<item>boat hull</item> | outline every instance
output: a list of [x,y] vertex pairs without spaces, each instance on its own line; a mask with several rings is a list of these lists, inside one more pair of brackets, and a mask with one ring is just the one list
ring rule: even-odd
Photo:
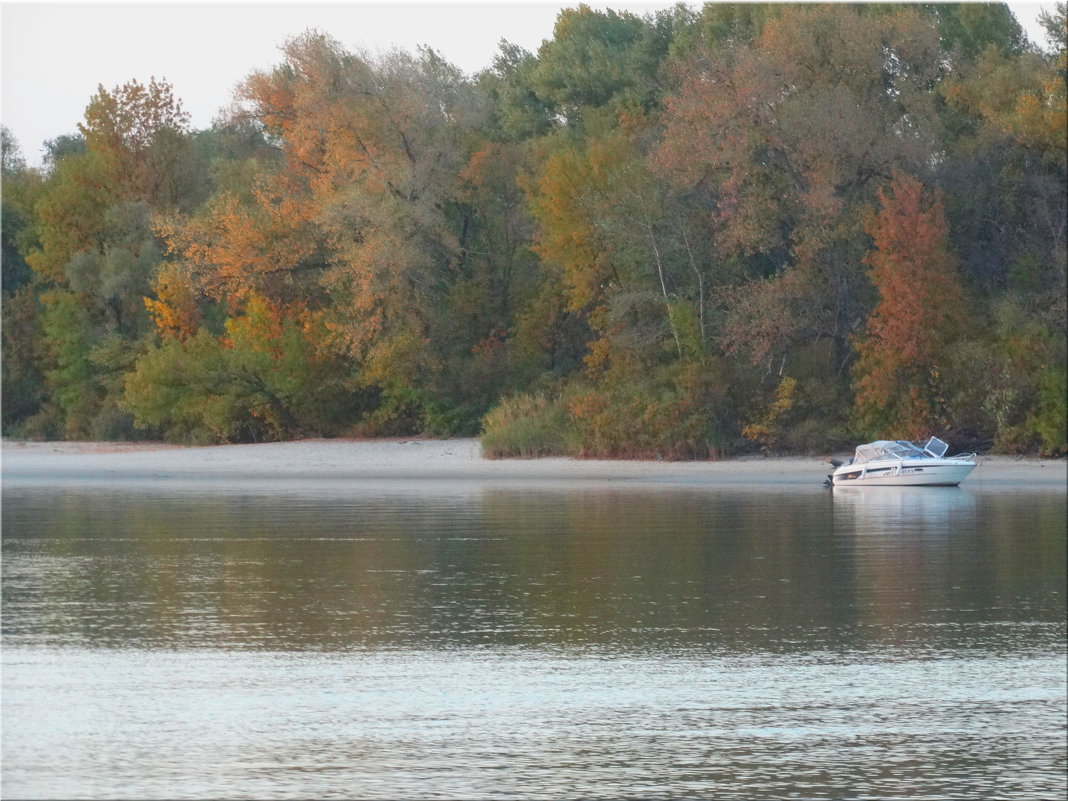
[[831,477],[833,486],[957,486],[975,469],[975,463],[967,460],[940,459],[936,460],[910,460],[906,462],[872,462],[862,466],[845,465],[835,470]]

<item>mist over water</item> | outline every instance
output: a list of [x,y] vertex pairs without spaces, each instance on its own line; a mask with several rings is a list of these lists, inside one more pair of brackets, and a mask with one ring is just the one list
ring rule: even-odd
[[3,492],[3,794],[7,797],[444,797],[1041,797],[1064,794],[1066,787],[1065,495],[1061,492],[974,492],[964,488],[757,492],[632,487],[561,490],[466,488],[396,482],[361,491],[168,492],[12,488]]

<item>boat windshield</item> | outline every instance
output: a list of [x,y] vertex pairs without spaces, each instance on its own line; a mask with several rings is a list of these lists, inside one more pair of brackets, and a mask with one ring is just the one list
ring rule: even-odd
[[903,441],[876,441],[863,445],[857,446],[853,464],[861,464],[879,459],[895,458],[899,459],[923,457],[927,455],[911,443]]
[[923,450],[936,457],[940,458],[944,457],[948,449],[948,444],[936,437],[931,437],[923,447]]

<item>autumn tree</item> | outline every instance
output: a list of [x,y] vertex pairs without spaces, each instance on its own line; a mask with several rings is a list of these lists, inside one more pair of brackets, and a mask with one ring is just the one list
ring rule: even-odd
[[[952,136],[934,177],[946,196],[946,208],[965,274],[986,290],[1006,286],[1015,273],[1031,273],[1030,284],[1044,284],[1050,293],[1044,302],[1058,309],[1063,330],[1066,261],[1065,238],[1068,216],[1064,188],[1068,172],[1068,115],[1062,3],[1058,26],[1062,32],[1060,49],[1048,54],[1029,51],[1010,56],[991,45],[977,54],[973,62],[964,65],[939,87],[947,102],[945,115]],[[1046,20],[1055,32],[1058,24],[1053,16]]]
[[471,191],[490,175],[472,156],[484,141],[480,131],[488,119],[483,98],[462,74],[429,49],[415,56],[397,51],[377,59],[347,52],[331,38],[311,31],[288,42],[283,65],[251,75],[238,92],[243,110],[234,122],[254,125],[280,156],[233,172],[196,214],[171,216],[158,225],[176,261],[160,273],[150,307],[162,334],[190,340],[212,303],[234,318],[255,297],[267,298],[287,320],[312,311],[324,322],[322,349],[350,368],[363,391],[378,394],[378,409],[362,420],[372,430],[448,429],[471,424],[492,400],[485,389],[457,379],[471,362],[483,362],[503,336],[504,323],[491,309],[503,296],[506,308],[516,259],[487,257],[479,241],[496,223],[472,207],[487,197]]
[[316,209],[315,223],[330,247],[330,267],[322,281],[332,300],[333,344],[359,363],[364,383],[381,391],[386,415],[407,416],[411,407],[429,404],[452,344],[439,334],[448,287],[462,273],[472,228],[470,215],[457,198],[457,179],[478,141],[475,132],[485,117],[477,95],[461,73],[428,49],[415,56],[396,51],[376,61],[346,52],[333,40],[311,32],[288,43],[286,64],[274,71],[254,74],[241,90],[251,112],[279,144],[286,156],[285,180],[305,183]]
[[872,306],[871,286],[859,267],[867,244],[861,219],[894,169],[923,174],[942,140],[939,105],[932,91],[943,69],[938,26],[932,16],[910,8],[805,5],[759,8],[738,17],[706,14],[702,36],[680,48],[673,64],[674,91],[665,102],[663,139],[652,155],[657,171],[699,204],[705,235],[719,264],[721,318],[711,337],[743,374],[734,378],[737,403],[752,410],[751,426],[775,409],[786,379],[797,380],[791,395],[798,439],[844,437],[851,399],[844,377],[854,356],[849,340]]
[[281,302],[305,300],[308,281],[300,282],[301,273],[327,267],[318,249],[319,234],[311,218],[314,210],[305,193],[288,191],[285,180],[272,171],[254,171],[249,182],[240,192],[227,188],[216,193],[191,217],[158,216],[155,225],[176,265],[159,274],[161,300],[150,304],[157,316],[166,316],[163,306],[167,301],[167,285],[178,280],[177,268],[182,272],[189,290],[224,305],[231,312],[240,310],[250,296],[259,294]]
[[[638,15],[580,7],[561,11],[551,37],[533,54],[504,41],[490,68],[470,79],[430,49],[369,56],[312,30],[287,41],[279,65],[249,74],[229,111],[206,131],[194,131],[169,84],[132,82],[93,94],[78,134],[49,141],[44,169],[27,169],[6,132],[3,143],[4,430],[32,436],[135,437],[214,442],[344,434],[475,433],[483,418],[497,453],[693,458],[735,449],[822,449],[845,446],[857,429],[908,434],[946,424],[952,437],[1005,450],[1063,451],[1067,336],[1064,6],[1046,16],[1054,52],[1030,47],[1007,7],[1000,4],[717,4]],[[962,299],[987,325],[969,329]]]
[[696,50],[715,52],[721,49],[751,44],[761,32],[768,21],[780,15],[787,6],[779,3],[707,3],[703,4],[690,25],[683,28],[673,40],[672,47],[673,54],[678,58],[688,57]]
[[940,199],[929,194],[917,179],[896,172],[888,189],[879,191],[880,209],[865,226],[874,243],[865,259],[880,300],[867,321],[867,334],[858,340],[858,359],[854,370],[859,420],[868,433],[889,438],[917,439],[943,430],[952,422],[946,414],[946,372],[948,348],[959,335],[967,312],[956,259],[948,244],[948,233]]
[[740,308],[781,308],[784,313],[737,317],[725,334],[728,351],[745,351],[756,361],[780,357],[791,345],[826,336],[836,342],[839,359],[847,356],[847,338],[867,299],[857,267],[863,247],[859,218],[881,180],[894,169],[921,170],[938,140],[939,121],[930,88],[939,71],[939,32],[930,17],[912,12],[870,16],[850,7],[787,7],[763,24],[752,44],[743,41],[720,50],[698,49],[678,64],[679,91],[668,99],[663,143],[657,154],[658,167],[681,187],[714,186],[709,218],[721,250],[750,260],[752,277]]
[[[527,142],[529,163],[521,179],[535,223],[531,244],[542,260],[542,279],[524,307],[517,309],[514,342],[523,353],[541,355],[548,372],[558,378],[583,367],[581,360],[595,335],[590,327],[590,314],[599,307],[606,294],[596,287],[606,273],[617,273],[606,285],[609,294],[636,288],[620,278],[650,253],[648,238],[656,191],[634,192],[624,189],[628,175],[641,182],[647,170],[643,163],[648,136],[632,137],[618,128],[628,124],[632,130],[652,131],[662,90],[658,75],[675,33],[689,21],[689,13],[680,8],[641,18],[631,14],[594,10],[584,5],[560,13],[551,39],[543,43],[536,57],[524,60],[506,73],[508,93],[504,110],[513,115],[514,97],[526,98],[526,108],[544,108],[548,119],[535,130],[538,137]],[[647,201],[638,230],[626,227],[626,215],[608,211],[621,200],[632,213],[636,204]],[[640,292],[655,289],[644,280],[653,275],[643,262],[634,274],[639,276]],[[667,318],[663,304],[656,312],[661,325]],[[635,252],[633,230],[639,239]],[[615,239],[621,233],[629,242]]]
[[[717,377],[709,358],[705,328],[708,272],[697,265],[700,240],[687,235],[691,223],[685,210],[650,169],[643,146],[647,138],[638,134],[643,120],[626,120],[617,130],[575,145],[557,148],[545,161],[539,174],[527,186],[531,211],[539,225],[534,248],[541,258],[545,274],[559,288],[564,305],[558,313],[580,315],[591,328],[583,372],[572,380],[572,389],[585,383],[592,385],[573,399],[571,412],[585,452],[601,455],[698,453],[709,449],[706,427]],[[635,440],[635,425],[645,433]]]
[[108,91],[101,85],[85,110],[85,121],[78,125],[88,151],[99,155],[105,163],[111,183],[125,200],[143,201],[155,208],[190,208],[202,199],[203,184],[193,166],[196,156],[189,130],[189,116],[167,82],[153,79],[146,85],[134,80]]
[[35,425],[39,431],[68,436],[121,436],[133,433],[129,419],[119,408],[122,372],[129,368],[144,337],[151,329],[143,301],[163,252],[149,221],[154,213],[196,203],[203,175],[190,142],[188,119],[167,83],[153,80],[147,87],[134,80],[109,92],[102,87],[89,103],[79,137],[53,142],[47,173],[35,197],[32,223],[21,248],[35,275],[37,297],[41,307],[40,348],[48,395],[53,399]]
[[988,322],[975,341],[962,348],[957,360],[970,366],[971,392],[961,388],[953,402],[959,420],[1002,450],[1063,450],[1065,435],[1058,388],[1064,383],[1068,321],[1066,268],[1068,264],[1068,192],[1068,162],[1065,93],[1065,21],[1063,4],[1044,18],[1054,48],[1049,53],[1027,48],[1019,52],[992,44],[977,51],[973,59],[963,63],[939,88],[946,100],[947,146],[932,176],[942,193],[953,245],[960,258],[962,275],[976,291],[977,313]]

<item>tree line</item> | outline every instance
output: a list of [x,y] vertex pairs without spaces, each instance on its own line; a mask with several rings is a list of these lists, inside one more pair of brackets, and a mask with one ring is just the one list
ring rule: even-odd
[[1066,5],[1042,17],[1053,51],[1036,49],[1003,4],[712,4],[637,16],[581,6],[560,12],[551,38],[534,54],[502,40],[492,66],[469,77],[429,49],[370,57],[313,30],[290,39],[274,69],[252,72],[237,90],[231,110],[206,130],[195,130],[166,80],[98,88],[75,135],[50,140],[43,168],[28,168],[9,132],[3,133],[3,434],[34,438],[157,439],[194,443],[259,441],[311,436],[481,435],[486,454],[706,458],[732,453],[828,450],[873,437],[914,438],[936,433],[962,446],[1059,455],[1066,450]]

